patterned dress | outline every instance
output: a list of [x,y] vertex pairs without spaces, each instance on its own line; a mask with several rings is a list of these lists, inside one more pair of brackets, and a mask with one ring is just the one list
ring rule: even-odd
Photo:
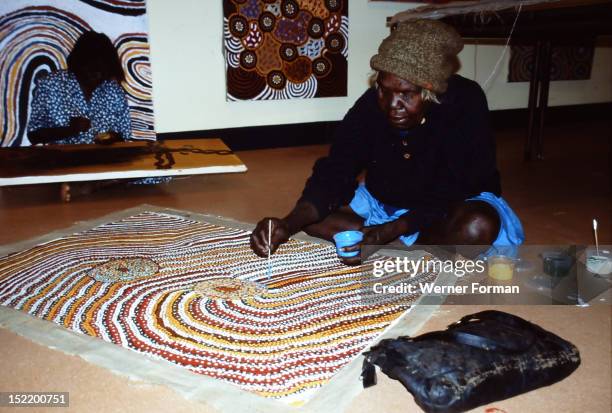
[[[51,73],[38,81],[33,93],[33,98],[28,126],[29,133],[42,128],[68,127],[71,117],[84,117],[91,121],[90,129],[77,135],[55,141],[58,144],[93,144],[96,135],[105,132],[118,132],[126,141],[132,137],[128,102],[124,91],[117,81],[103,81],[93,92],[91,98],[87,101],[74,73],[67,70],[62,70]],[[128,181],[132,184],[154,184],[171,181],[170,177],[151,177]]]
[[29,132],[43,128],[68,127],[71,117],[83,117],[91,120],[91,126],[89,130],[55,142],[59,144],[89,144],[94,143],[94,138],[98,133],[114,131],[118,133],[126,140],[131,138],[131,125],[128,105],[125,93],[121,86],[115,81],[104,81],[92,92],[91,100],[87,101],[75,76],[71,71],[62,70],[51,73],[38,81],[33,93],[33,99],[28,127]]

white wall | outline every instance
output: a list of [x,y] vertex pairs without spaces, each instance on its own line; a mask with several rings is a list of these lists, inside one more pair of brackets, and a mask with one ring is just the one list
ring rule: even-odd
[[[341,98],[322,98],[297,100],[242,102],[226,102],[225,97],[225,67],[222,49],[222,0],[147,0],[148,8],[156,129],[158,133],[262,125],[339,120],[367,86],[367,77],[370,72],[369,59],[375,53],[380,42],[388,33],[385,23],[386,17],[408,8],[406,4],[374,3],[365,0],[351,0],[349,10],[348,96]],[[590,81],[556,82],[551,83],[550,105],[612,101],[612,49],[596,49],[594,70]],[[526,107],[528,83],[507,83],[507,55],[487,92],[491,109]],[[477,57],[475,65],[475,46],[467,46],[460,56],[463,64],[461,75],[484,82],[501,53],[502,46],[477,46]]]

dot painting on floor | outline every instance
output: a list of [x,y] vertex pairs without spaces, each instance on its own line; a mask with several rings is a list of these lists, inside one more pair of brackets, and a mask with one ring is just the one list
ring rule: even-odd
[[[364,292],[380,279],[372,276],[372,260],[351,268],[341,263],[333,246],[292,239],[274,254],[272,276],[267,279],[268,261],[257,257],[249,247],[249,231],[209,223],[167,213],[146,211],[36,245],[29,249],[0,258],[0,304],[57,324],[61,327],[115,344],[146,356],[164,360],[193,372],[236,385],[243,390],[294,405],[306,402],[340,370],[370,346],[396,320],[409,313],[420,293],[396,299],[364,299]],[[436,281],[437,273],[422,273],[408,280],[415,283]]]

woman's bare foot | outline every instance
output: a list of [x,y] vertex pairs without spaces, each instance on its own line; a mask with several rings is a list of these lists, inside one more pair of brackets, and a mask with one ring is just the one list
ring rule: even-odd
[[71,198],[71,191],[70,184],[68,183],[62,183],[60,189],[60,196],[62,201],[66,203],[70,202]]
[[90,194],[96,190],[97,188],[94,183],[84,182],[75,182],[71,183],[62,183],[60,189],[60,194],[62,201],[67,203],[71,201],[75,196],[78,197]]
[[125,184],[120,180],[102,180],[104,181],[82,182],[62,183],[60,189],[60,195],[63,202],[69,202],[76,197],[80,198],[82,196],[91,194],[102,189],[120,184]]

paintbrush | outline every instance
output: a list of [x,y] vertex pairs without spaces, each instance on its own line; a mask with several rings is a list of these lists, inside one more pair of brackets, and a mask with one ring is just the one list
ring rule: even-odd
[[272,222],[270,219],[268,222],[268,257],[267,280],[269,281],[271,277],[272,273],[271,258],[271,238],[272,226]]
[[598,224],[596,219],[593,219],[593,227],[595,240],[596,248],[597,255],[599,256],[598,240],[597,227]]

